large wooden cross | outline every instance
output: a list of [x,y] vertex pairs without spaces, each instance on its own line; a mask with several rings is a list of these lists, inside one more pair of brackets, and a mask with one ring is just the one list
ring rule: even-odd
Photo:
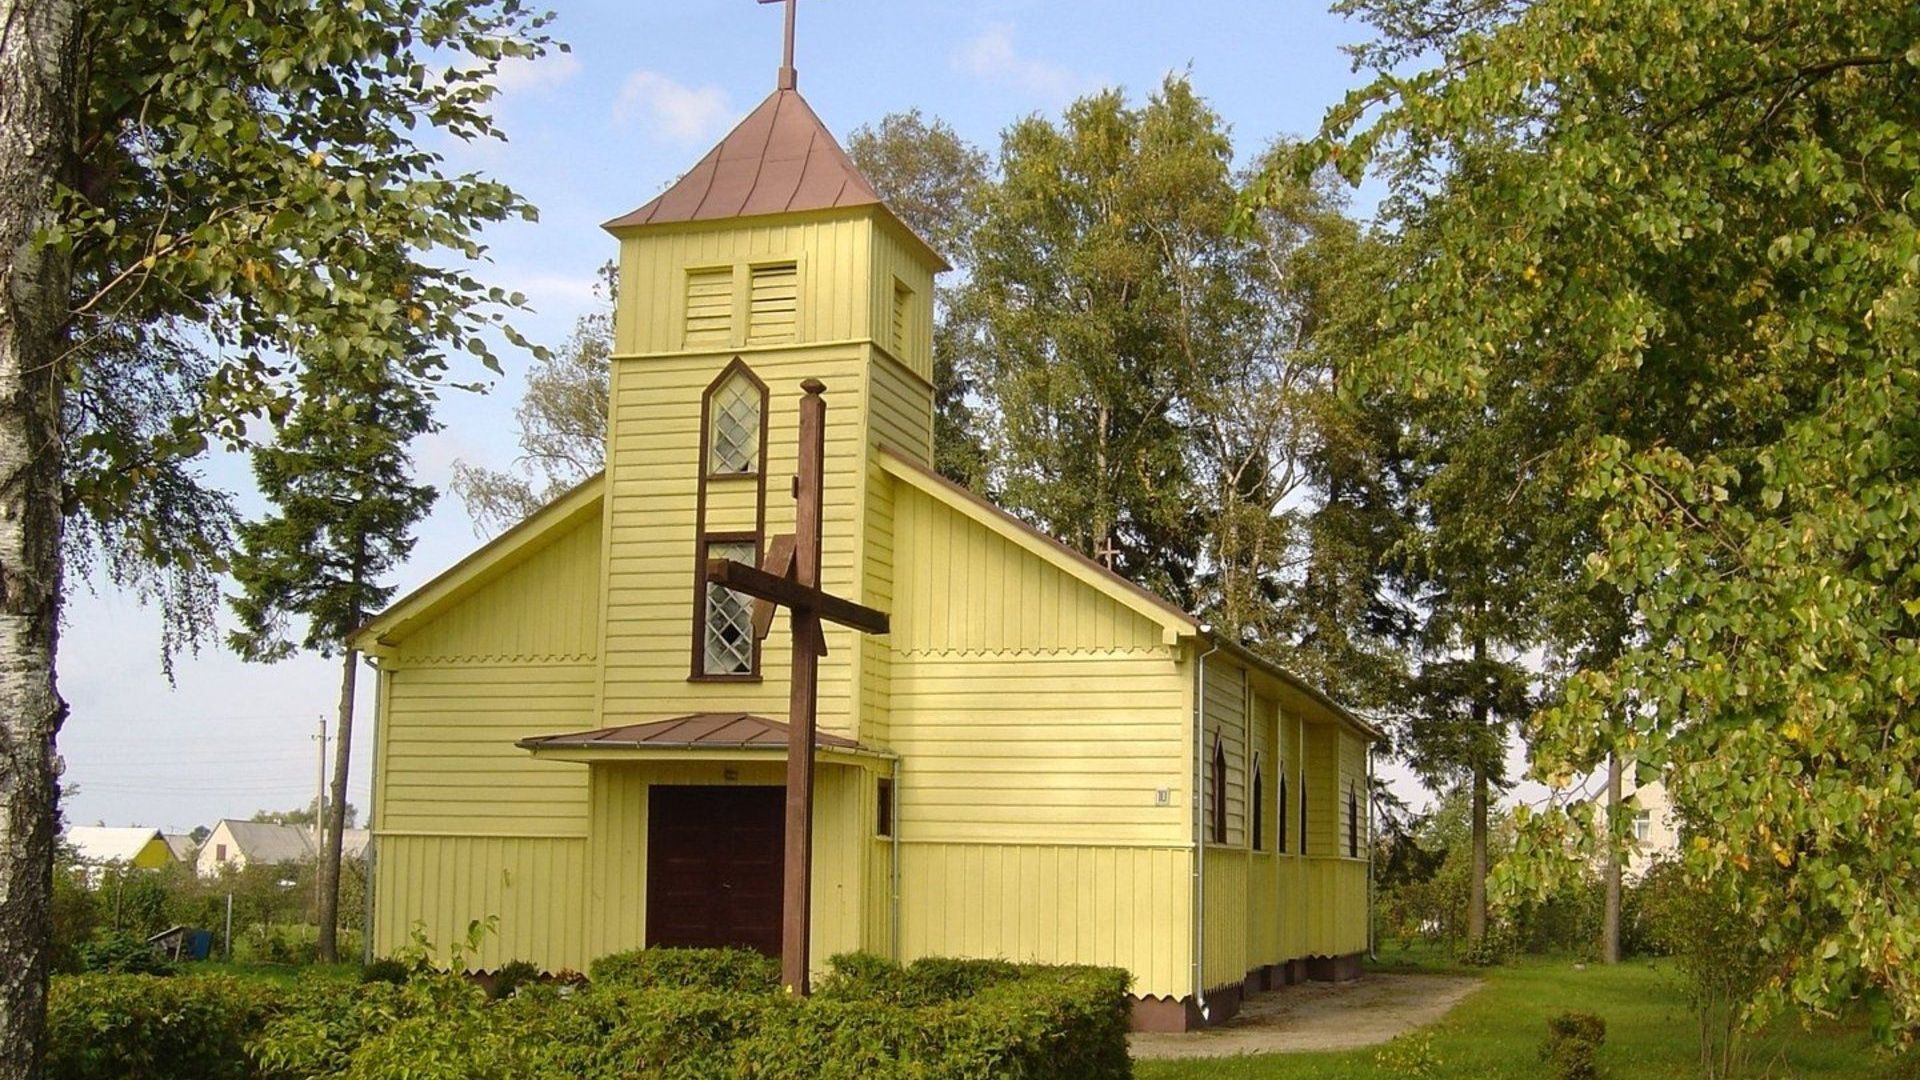
[[709,560],[706,571],[708,581],[756,598],[753,629],[760,640],[768,636],[776,606],[788,608],[792,633],[782,926],[782,981],[789,993],[808,994],[812,820],[816,734],[818,658],[828,654],[821,622],[831,622],[869,633],[888,633],[888,614],[824,592],[819,586],[820,574],[825,406],[823,383],[811,378],[801,384],[804,395],[800,404],[798,470],[793,485],[796,508],[794,533],[773,538],[761,568],[729,560]]

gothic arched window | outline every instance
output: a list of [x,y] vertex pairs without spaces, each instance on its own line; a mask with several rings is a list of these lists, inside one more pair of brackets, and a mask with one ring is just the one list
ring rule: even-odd
[[711,478],[754,477],[760,473],[766,424],[767,389],[742,360],[735,359],[708,388],[703,403],[705,461],[703,467]]
[[1212,843],[1225,844],[1227,840],[1227,822],[1226,757],[1223,742],[1216,733],[1211,770],[1212,786],[1211,798],[1212,806]]
[[[764,537],[764,454],[767,424],[767,386],[737,357],[708,386],[702,397],[701,459],[699,481],[699,520],[693,571],[695,575],[692,678],[753,679],[759,678],[759,646],[752,627],[752,598],[706,580],[706,566],[717,558],[758,566]],[[759,511],[752,522],[729,520],[719,529],[707,517],[709,492],[714,486],[754,488]]]
[[1285,853],[1288,849],[1288,788],[1284,761],[1280,766],[1279,783],[1276,804],[1278,817],[1276,832],[1278,852]]
[[1263,828],[1265,813],[1264,790],[1264,778],[1260,756],[1255,753],[1252,768],[1251,814],[1251,848],[1256,851],[1261,850],[1263,846]]
[[1354,786],[1350,781],[1348,796],[1348,839],[1349,857],[1358,857],[1358,821],[1357,798]]

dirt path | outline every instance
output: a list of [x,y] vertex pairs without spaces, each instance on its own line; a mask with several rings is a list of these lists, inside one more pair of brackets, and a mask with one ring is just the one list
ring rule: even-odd
[[1457,976],[1398,974],[1373,974],[1345,983],[1308,983],[1256,995],[1248,1000],[1234,1020],[1215,1028],[1182,1034],[1136,1033],[1129,1038],[1132,1055],[1139,1059],[1174,1059],[1224,1057],[1245,1054],[1348,1049],[1383,1043],[1402,1032],[1437,1021],[1482,984],[1479,979]]

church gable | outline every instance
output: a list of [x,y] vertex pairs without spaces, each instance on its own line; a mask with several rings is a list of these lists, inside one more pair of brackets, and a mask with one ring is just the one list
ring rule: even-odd
[[908,460],[883,451],[882,466],[894,479],[892,558],[892,651],[902,654],[956,652],[1054,653],[1067,652],[1166,652],[1176,638],[1197,629],[1192,618]]
[[910,488],[895,495],[893,650],[897,653],[985,652],[1044,653],[1087,651],[1163,651],[1162,625],[1141,615],[927,493]]
[[400,643],[396,658],[402,663],[495,662],[571,662],[592,660],[597,653],[599,630],[599,562],[602,528],[599,514],[591,514],[553,534],[542,547],[419,626]]

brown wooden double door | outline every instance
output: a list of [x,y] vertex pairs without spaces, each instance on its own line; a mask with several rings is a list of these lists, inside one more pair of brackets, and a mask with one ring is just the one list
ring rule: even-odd
[[784,788],[775,786],[653,786],[649,789],[646,934],[648,946],[689,947],[744,947],[777,956],[780,950],[782,875],[784,860]]

